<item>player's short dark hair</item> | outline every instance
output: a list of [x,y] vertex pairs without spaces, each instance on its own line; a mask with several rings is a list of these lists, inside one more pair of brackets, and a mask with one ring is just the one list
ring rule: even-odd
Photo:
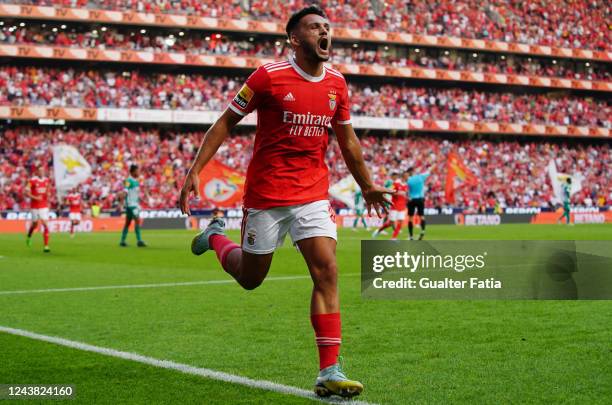
[[572,182],[571,177],[567,177],[566,182],[569,184],[573,183]]
[[286,26],[286,32],[289,37],[292,31],[294,30],[302,18],[306,16],[306,15],[315,14],[327,19],[328,18],[324,11],[317,5],[313,4],[298,11],[293,14],[289,19]]
[[129,168],[129,171],[130,173],[133,172],[138,169],[138,165],[134,164],[131,164]]
[[406,171],[406,172],[410,174],[411,173],[414,171],[414,168],[415,167],[411,166],[407,168]]

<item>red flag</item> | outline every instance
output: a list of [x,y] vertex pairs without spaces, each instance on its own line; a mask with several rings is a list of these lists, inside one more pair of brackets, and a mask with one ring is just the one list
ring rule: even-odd
[[214,206],[221,207],[233,207],[241,203],[244,192],[245,175],[213,159],[204,168],[199,174],[200,184],[200,193],[203,199]]
[[467,167],[455,152],[450,152],[447,159],[447,173],[445,185],[445,199],[448,204],[455,204],[455,190],[465,184],[470,185],[474,185],[478,183],[478,179]]

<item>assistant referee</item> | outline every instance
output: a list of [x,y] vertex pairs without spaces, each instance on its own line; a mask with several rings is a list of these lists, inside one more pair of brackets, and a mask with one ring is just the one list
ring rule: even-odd
[[424,210],[425,190],[425,183],[430,174],[429,172],[425,172],[414,174],[415,170],[412,166],[406,171],[409,176],[407,183],[409,189],[408,193],[409,197],[408,208],[408,214],[409,218],[408,227],[410,240],[414,239],[413,233],[414,223],[413,221],[415,213],[419,214],[421,230],[419,237],[419,241],[423,239],[425,235],[426,222]]

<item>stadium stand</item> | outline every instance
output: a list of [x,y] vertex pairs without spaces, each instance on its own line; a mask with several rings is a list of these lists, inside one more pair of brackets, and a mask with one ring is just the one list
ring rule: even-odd
[[[155,52],[177,52],[191,54],[200,54],[284,58],[289,55],[289,48],[284,40],[267,36],[225,34],[173,29],[147,28],[112,26],[92,27],[84,24],[27,22],[6,20],[0,27],[0,43],[42,45],[89,49],[113,49]],[[610,80],[610,72],[604,63],[504,54],[481,53],[465,50],[446,50],[371,43],[334,42],[334,50],[331,61],[335,63],[357,64],[377,64],[398,67],[418,67],[488,73],[520,74],[545,77],[559,77],[582,80]]]
[[[55,69],[11,66],[0,68],[0,105],[24,106],[79,107],[89,108],[104,107],[202,110],[222,111],[245,77],[236,77],[175,74],[81,69]],[[568,96],[522,95],[455,89],[422,88],[394,85],[373,86],[368,84],[350,84],[353,115],[477,122],[525,123],[571,125],[612,128],[611,111],[607,101]]]
[[[355,0],[324,0],[320,2],[333,24],[351,28],[364,28],[385,31],[397,31],[420,34],[496,40],[529,44],[553,45],[562,47],[610,50],[610,5],[604,1],[596,0],[525,1],[513,0],[503,0],[482,2],[474,0],[438,0],[434,1],[416,0],[377,0],[366,2]],[[158,0],[154,2],[133,0],[2,0],[9,3],[117,10],[127,10],[151,13],[190,14],[216,18],[245,18],[284,22],[293,10],[310,3],[302,0],[285,1],[275,0],[264,0],[219,2],[211,0]]]

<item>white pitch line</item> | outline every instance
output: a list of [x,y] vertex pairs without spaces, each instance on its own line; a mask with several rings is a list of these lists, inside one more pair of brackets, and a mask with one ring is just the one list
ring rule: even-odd
[[[9,295],[26,294],[45,293],[68,292],[89,291],[119,289],[159,288],[168,287],[195,286],[200,285],[229,284],[236,283],[236,281],[232,279],[226,279],[222,280],[208,280],[188,282],[165,283],[149,284],[123,285],[96,286],[88,287],[61,288],[45,289],[23,290],[16,290],[0,291],[0,295]],[[293,276],[271,277],[265,279],[265,281],[282,281],[293,280],[310,279],[310,275],[305,275],[303,276]],[[359,273],[349,273],[345,274],[340,274],[340,276],[350,276],[359,275]]]
[[162,360],[129,352],[119,351],[114,349],[96,346],[85,343],[52,336],[44,335],[20,329],[0,326],[0,332],[32,339],[84,351],[96,353],[107,356],[128,360],[161,368],[173,370],[186,374],[194,375],[214,380],[222,381],[230,383],[294,396],[307,398],[312,400],[335,403],[341,403],[359,405],[370,405],[370,403],[362,401],[352,401],[332,398],[322,399],[317,397],[313,392],[299,388],[265,380],[258,380],[210,369],[197,367],[167,360]]
[[[222,280],[208,280],[188,282],[165,283],[149,284],[123,285],[96,286],[88,287],[62,288],[26,290],[0,291],[0,295],[26,294],[35,293],[73,292],[74,291],[93,291],[98,290],[121,289],[153,288],[172,287],[189,286],[215,284],[229,284],[236,283],[236,281],[232,279],[226,279]],[[285,277],[271,277],[266,279],[266,281],[280,281],[289,280],[310,279],[310,276],[289,276]]]

